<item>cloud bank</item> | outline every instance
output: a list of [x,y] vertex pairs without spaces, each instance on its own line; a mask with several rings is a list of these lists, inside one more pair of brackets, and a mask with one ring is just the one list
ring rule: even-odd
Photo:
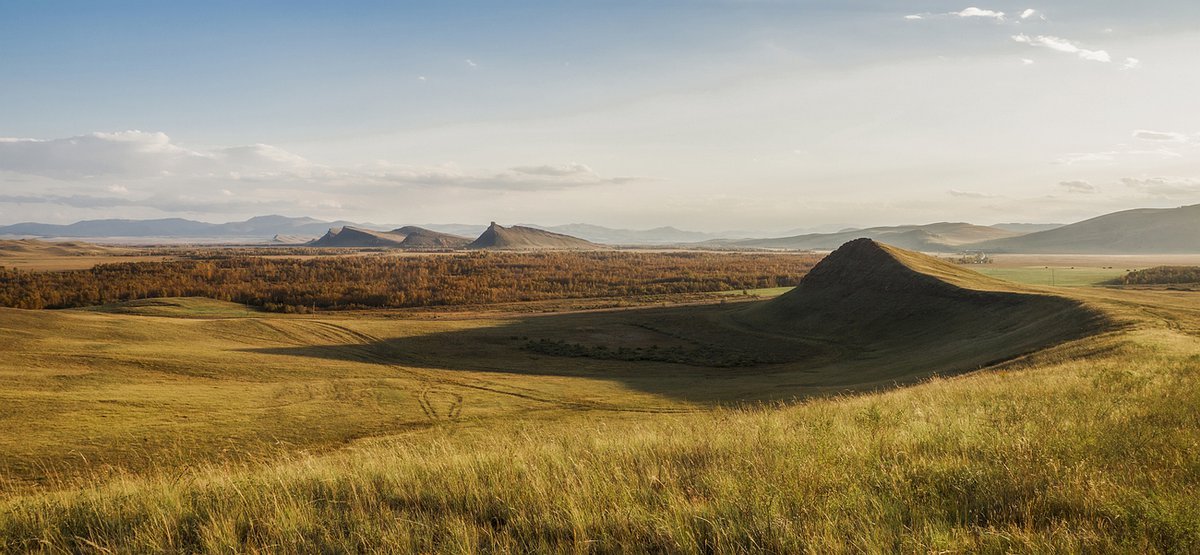
[[[110,133],[101,132],[56,139],[0,138],[0,183],[25,184],[29,191],[0,195],[0,204],[49,204],[76,208],[145,207],[167,212],[218,212],[267,205],[342,207],[336,198],[404,193],[427,193],[431,190],[484,190],[496,193],[548,191],[629,183],[641,178],[624,176],[605,177],[583,163],[526,165],[499,170],[466,170],[451,164],[435,166],[410,166],[382,162],[360,167],[337,167],[317,163],[281,148],[260,144],[207,149],[188,148],[177,144],[165,133],[133,130]],[[302,203],[297,197],[314,199]]]

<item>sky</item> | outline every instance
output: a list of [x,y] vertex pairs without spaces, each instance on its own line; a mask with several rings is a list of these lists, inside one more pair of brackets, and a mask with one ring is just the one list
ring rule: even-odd
[[589,223],[615,227],[766,231],[935,222],[1071,222],[1121,209],[1200,204],[1200,2],[1083,0],[1011,2],[730,0],[431,2],[207,2],[3,0],[0,4],[0,224],[33,221],[67,223],[85,219],[181,217],[219,223],[270,214],[382,223]]

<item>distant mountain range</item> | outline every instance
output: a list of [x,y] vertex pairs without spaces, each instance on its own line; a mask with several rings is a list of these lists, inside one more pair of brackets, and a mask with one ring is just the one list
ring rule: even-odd
[[972,245],[971,249],[995,252],[1070,254],[1123,254],[1127,253],[1160,254],[1200,253],[1200,204],[1170,209],[1136,209],[1113,213],[1049,230],[987,241]]
[[[177,218],[145,220],[112,219],[83,221],[67,225],[34,223],[22,223],[0,227],[0,236],[76,238],[136,238],[221,239],[251,241],[267,241],[274,237],[276,243],[301,243],[321,237],[331,229],[348,227],[368,231],[386,231],[404,227],[412,227],[464,237],[476,237],[487,229],[488,225],[466,224],[419,224],[407,226],[351,222],[342,220],[329,222],[307,217],[289,217],[272,215],[255,217],[245,221],[216,224]],[[622,229],[580,223],[552,226],[521,224],[517,225],[577,237],[594,243],[639,245],[691,243],[715,239],[735,239],[766,236],[762,232],[738,231],[712,233],[682,230],[667,226],[644,230]]]
[[1042,224],[1030,223],[998,223],[991,226],[995,228],[1022,233],[1023,234],[1050,230],[1065,226],[1065,224],[1055,223]]
[[935,224],[880,227],[850,230],[833,233],[817,233],[778,238],[722,241],[716,243],[740,247],[809,250],[832,250],[849,241],[860,238],[867,238],[909,250],[926,251],[956,251],[969,244],[987,240],[1017,236],[1021,233],[998,228],[962,223],[951,223],[944,222]]
[[267,239],[279,235],[298,237],[319,237],[332,227],[354,226],[368,228],[379,227],[371,224],[360,224],[344,221],[328,222],[306,217],[294,218],[274,215],[251,218],[245,221],[216,224],[178,218],[143,220],[109,219],[103,220],[90,220],[64,225],[33,223],[22,223],[0,227],[0,235],[52,237],[103,238],[110,237],[213,238]]
[[[476,237],[488,229],[487,225],[457,224],[422,224],[414,226],[385,225],[344,221],[329,222],[305,217],[296,218],[272,215],[251,218],[245,221],[216,224],[177,218],[145,220],[112,219],[83,221],[67,225],[34,223],[22,223],[0,227],[0,236],[80,238],[196,238],[267,241],[274,237],[277,243],[301,243],[324,236],[331,229],[347,228],[372,232],[385,232],[403,227],[411,227],[463,237]],[[663,227],[647,230],[617,229],[587,224],[572,224],[556,226],[521,224],[522,227],[538,229],[575,237],[596,243],[619,244],[673,244],[703,241],[723,236],[716,234],[681,230],[671,227]],[[725,237],[737,237],[742,231]]]
[[665,227],[642,230],[617,229],[587,224],[548,226],[528,224],[509,227],[460,224],[429,224],[417,226],[387,226],[340,221],[328,222],[306,217],[260,216],[245,221],[216,224],[176,218],[145,220],[90,220],[65,225],[28,223],[0,226],[0,236],[70,238],[138,238],[291,244],[310,244],[314,246],[376,246],[410,248],[459,248],[470,244],[480,248],[594,248],[599,245],[672,245],[717,248],[754,248],[808,250],[831,250],[852,239],[868,238],[905,249],[932,252],[984,251],[1002,253],[1200,253],[1200,204],[1171,209],[1139,209],[1113,213],[1070,225],[1010,223],[985,226],[956,222],[850,229],[829,233],[803,233],[771,238],[744,238]]

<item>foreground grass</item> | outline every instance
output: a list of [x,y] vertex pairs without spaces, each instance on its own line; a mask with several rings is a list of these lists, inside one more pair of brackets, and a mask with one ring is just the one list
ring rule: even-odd
[[1200,357],[1196,338],[1177,331],[1150,328],[1078,342],[994,371],[878,394],[813,401],[801,405],[709,410],[692,414],[612,418],[596,412],[558,420],[530,420],[482,429],[451,425],[417,439],[381,441],[331,455],[301,456],[267,465],[212,465],[88,484],[59,484],[60,490],[0,500],[0,551],[226,551],[615,552],[619,551],[802,552],[983,551],[1196,552],[1200,547]]

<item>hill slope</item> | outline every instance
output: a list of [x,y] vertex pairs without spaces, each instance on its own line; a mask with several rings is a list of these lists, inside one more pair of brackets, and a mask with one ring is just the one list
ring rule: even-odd
[[29,239],[21,240],[0,240],[0,257],[40,255],[41,256],[93,256],[114,254],[124,252],[123,249],[114,248],[74,241],[68,242],[52,242]]
[[991,227],[962,223],[940,222],[934,224],[879,227],[830,233],[817,233],[778,238],[742,240],[730,243],[736,246],[763,248],[779,248],[813,250],[834,249],[846,242],[858,238],[869,238],[902,248],[921,251],[956,251],[961,245],[988,240],[1018,236],[1019,232]]
[[974,244],[969,248],[999,252],[1069,254],[1165,254],[1200,253],[1200,204],[1170,209],[1136,209],[1112,213],[1054,229],[1016,237],[987,241]]
[[412,226],[408,226],[385,232],[347,226],[340,228],[330,229],[325,235],[308,245],[319,247],[380,247],[403,248],[459,248],[464,246],[470,241],[466,238]]
[[602,248],[601,245],[570,236],[538,229],[520,226],[504,227],[492,222],[488,229],[483,232],[476,240],[466,246],[472,249],[508,249],[517,250],[540,249],[593,249]]
[[895,372],[909,360],[917,372],[957,372],[1000,361],[1096,331],[1106,323],[1096,311],[1075,300],[1050,295],[993,278],[923,255],[861,238],[843,245],[811,270],[795,289],[768,303],[748,309],[743,319],[757,328],[806,337],[821,338],[853,359],[887,359],[892,376],[905,375]]
[[330,228],[325,235],[308,244],[311,246],[320,247],[399,247],[406,237],[401,235],[347,226],[339,228]]
[[567,235],[602,244],[646,245],[659,244],[672,244],[697,242],[720,238],[720,235],[693,231],[681,230],[674,227],[666,226],[649,229],[620,229],[588,224],[578,223],[554,226],[544,226],[532,224],[522,224],[523,226]]
[[391,234],[404,236],[401,246],[405,248],[460,248],[465,246],[472,240],[457,235],[435,231],[415,226],[406,226],[390,231]]

